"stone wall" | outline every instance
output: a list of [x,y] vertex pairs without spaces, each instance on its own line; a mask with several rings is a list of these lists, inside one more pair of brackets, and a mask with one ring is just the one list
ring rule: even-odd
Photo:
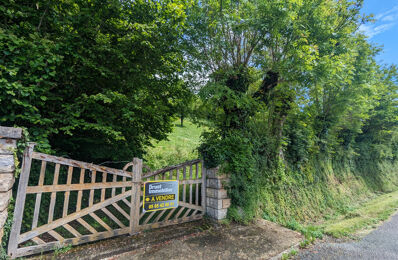
[[17,140],[21,138],[22,130],[19,128],[4,127],[0,126],[0,245],[2,240],[3,234],[3,228],[8,216],[8,207],[12,194],[12,188],[15,181],[15,172],[14,151],[17,147]]
[[214,168],[212,169],[207,169],[206,172],[207,177],[206,186],[206,212],[208,216],[215,220],[221,220],[226,218],[227,212],[230,205],[231,201],[228,197],[227,192],[224,188],[225,184],[227,184],[229,180],[228,176],[225,174],[219,175],[219,168]]

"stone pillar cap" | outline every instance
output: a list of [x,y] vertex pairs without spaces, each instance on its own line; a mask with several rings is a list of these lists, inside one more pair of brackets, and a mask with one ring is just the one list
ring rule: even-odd
[[22,129],[20,128],[8,127],[0,126],[0,138],[16,139],[20,139],[22,136]]

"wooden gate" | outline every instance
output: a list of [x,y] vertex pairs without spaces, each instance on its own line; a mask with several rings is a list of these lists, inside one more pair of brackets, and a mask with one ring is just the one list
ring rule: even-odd
[[[155,228],[200,219],[204,215],[205,195],[205,176],[202,162],[198,160],[189,161],[181,164],[154,171],[143,172],[143,165],[141,159],[136,158],[122,170],[92,164],[49,155],[32,151],[35,147],[31,144],[25,151],[15,206],[13,224],[9,240],[8,253],[12,258],[44,252],[68,245],[76,245],[125,234],[134,234],[145,229]],[[179,180],[179,207],[160,211],[143,212],[142,207],[143,182],[158,179]],[[126,170],[132,166],[132,172]]]

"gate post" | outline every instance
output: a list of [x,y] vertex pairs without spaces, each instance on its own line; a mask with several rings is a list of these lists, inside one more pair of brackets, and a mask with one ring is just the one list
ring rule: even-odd
[[212,219],[218,221],[226,218],[228,209],[231,205],[231,201],[227,194],[227,190],[225,189],[225,185],[229,183],[229,178],[227,174],[219,174],[220,170],[218,166],[217,168],[207,169],[206,172],[207,181],[206,182],[206,214]]
[[138,232],[139,230],[140,207],[141,186],[142,168],[143,162],[142,164],[142,159],[137,158],[133,158],[133,169],[132,182],[131,197],[130,220],[130,235],[132,235]]
[[19,128],[5,127],[0,126],[0,246],[2,242],[3,232],[3,227],[7,219],[8,215],[8,208],[10,199],[12,196],[12,188],[15,181],[15,176],[14,172],[15,168],[14,155],[14,151],[17,147],[17,140],[22,137],[22,129]]
[[10,235],[8,247],[8,254],[13,258],[15,258],[14,255],[16,253],[18,245],[18,237],[20,233],[21,229],[24,207],[26,196],[26,189],[28,185],[29,178],[32,159],[32,155],[35,143],[29,143],[24,152],[23,159],[22,170],[20,174],[17,196],[15,203],[14,213],[13,218],[13,223]]

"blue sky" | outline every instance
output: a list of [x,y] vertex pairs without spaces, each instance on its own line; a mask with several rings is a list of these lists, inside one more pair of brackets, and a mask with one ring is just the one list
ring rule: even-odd
[[378,45],[384,45],[383,52],[376,58],[381,62],[387,64],[391,64],[393,63],[398,65],[398,0],[364,0],[364,5],[362,10],[366,15],[374,14],[374,17],[377,21],[374,23],[367,23],[359,28],[369,37],[369,41]]

